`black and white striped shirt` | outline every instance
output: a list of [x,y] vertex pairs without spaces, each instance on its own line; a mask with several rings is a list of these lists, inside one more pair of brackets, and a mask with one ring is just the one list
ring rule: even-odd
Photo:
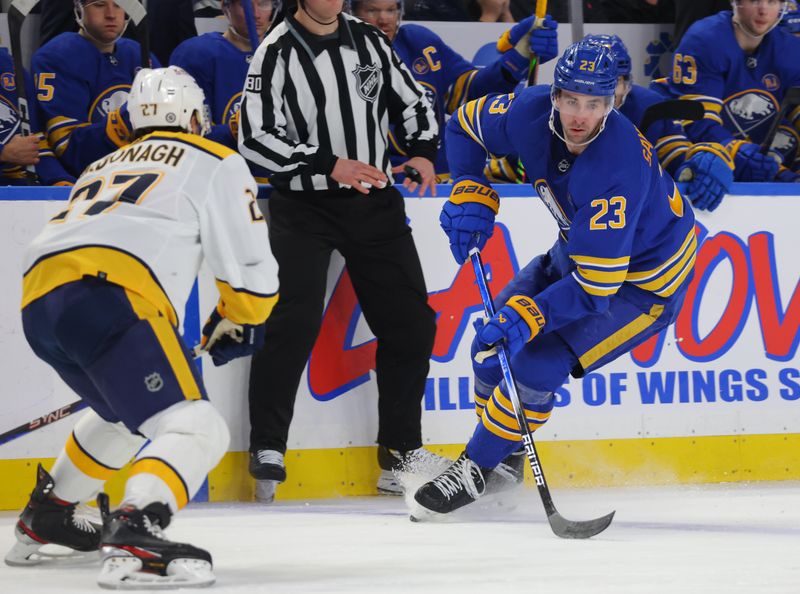
[[410,156],[422,156],[434,161],[437,149],[438,130],[434,112],[424,92],[392,49],[386,37],[377,29],[344,12],[339,17],[339,28],[333,36],[313,36],[290,15],[271,32],[255,53],[246,80],[240,112],[239,150],[246,159],[271,171],[270,181],[278,189],[298,191],[338,191],[343,188],[329,176],[338,157],[369,163],[384,171],[392,179],[388,147],[389,121],[407,138]]

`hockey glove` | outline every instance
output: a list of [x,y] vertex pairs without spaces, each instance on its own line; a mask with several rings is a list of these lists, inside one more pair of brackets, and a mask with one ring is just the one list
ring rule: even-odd
[[729,143],[726,148],[733,158],[735,163],[734,177],[736,181],[747,182],[764,182],[773,180],[778,171],[778,164],[772,156],[761,153],[758,145],[745,141],[737,140]]
[[782,166],[775,178],[775,182],[788,183],[800,183],[800,173],[796,173],[789,169]]
[[496,192],[479,178],[461,177],[454,183],[449,200],[444,206],[439,218],[441,226],[449,238],[450,248],[456,261],[460,264],[466,260],[471,249],[476,247],[481,251],[493,231],[495,216],[499,209],[499,198]]
[[518,80],[527,75],[533,55],[538,56],[539,64],[543,64],[557,56],[558,51],[557,28],[559,23],[547,14],[544,19],[538,19],[534,16],[527,17],[505,32],[498,40],[497,49],[501,54],[502,65]]
[[209,353],[215,366],[221,366],[233,359],[253,354],[263,347],[265,328],[264,324],[255,325],[243,324],[236,324],[221,316],[216,307],[202,329],[201,345],[203,350]]
[[677,170],[676,177],[681,189],[681,193],[686,195],[692,202],[695,208],[713,211],[718,207],[722,199],[728,192],[733,181],[733,174],[734,164],[724,147],[715,143],[698,143],[689,149],[686,155],[686,160]]
[[477,374],[486,370],[499,366],[499,359],[497,355],[497,349],[493,346],[485,343],[479,339],[479,335],[489,318],[478,318],[472,323],[476,333],[471,345],[471,355],[473,371]]
[[106,124],[106,134],[110,141],[119,148],[129,143],[132,137],[132,127],[127,107],[127,102],[119,108],[108,113]]
[[513,356],[522,349],[524,345],[538,335],[545,322],[544,318],[535,302],[529,297],[522,295],[514,295],[503,305],[478,333],[477,339],[487,345],[494,345],[502,340],[506,341],[510,356]]

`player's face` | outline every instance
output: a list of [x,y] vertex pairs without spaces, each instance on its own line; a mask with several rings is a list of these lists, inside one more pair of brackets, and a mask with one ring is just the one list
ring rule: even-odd
[[574,93],[562,90],[556,100],[556,105],[566,141],[575,144],[583,143],[591,138],[599,127],[608,111],[609,100],[603,97]]
[[357,17],[378,28],[391,40],[393,40],[398,28],[400,17],[400,9],[397,0],[367,0],[359,3],[357,8],[354,13]]
[[618,109],[624,102],[631,88],[631,81],[624,78],[621,75],[618,79],[616,89],[615,87],[614,102],[614,107]]
[[241,2],[246,1],[252,1],[253,12],[256,28],[259,39],[263,37],[271,22],[272,18],[272,0],[234,0],[226,12],[229,21],[236,33],[245,38],[249,37],[244,9]]
[[85,3],[83,7],[83,25],[89,35],[102,43],[114,43],[124,31],[126,15],[123,9],[111,0],[98,0]]
[[740,23],[754,35],[763,35],[772,27],[781,15],[783,5],[780,0],[740,0],[735,3],[736,15]]

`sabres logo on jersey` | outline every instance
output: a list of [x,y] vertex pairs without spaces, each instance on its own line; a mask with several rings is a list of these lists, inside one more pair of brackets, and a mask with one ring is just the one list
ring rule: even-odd
[[358,65],[352,72],[356,80],[356,89],[360,97],[367,102],[374,102],[378,95],[379,85],[379,70],[378,66],[374,64],[364,66]]
[[730,129],[737,130],[741,133],[748,134],[763,124],[768,123],[778,111],[778,103],[772,94],[758,89],[749,89],[725,99],[725,108],[723,113],[726,127]]
[[5,144],[16,133],[19,126],[19,117],[15,108],[4,98],[0,96],[0,144]]
[[115,85],[99,94],[92,105],[89,114],[91,121],[96,122],[105,120],[109,113],[119,108],[127,102],[130,85]]
[[570,229],[571,223],[564,212],[561,208],[553,192],[548,183],[545,179],[538,179],[534,185],[538,195],[556,220],[561,230],[564,231]]
[[425,93],[426,97],[437,112],[438,117],[437,93],[435,87],[431,84],[427,82],[423,81],[417,81],[422,87]]

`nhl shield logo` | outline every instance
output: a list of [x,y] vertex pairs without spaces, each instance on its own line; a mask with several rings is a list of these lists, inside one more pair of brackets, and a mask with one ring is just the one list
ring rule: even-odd
[[379,69],[377,65],[372,64],[367,66],[358,65],[352,72],[356,79],[356,88],[359,95],[362,99],[368,102],[374,102],[378,94],[379,84]]
[[156,392],[160,391],[164,387],[164,383],[162,378],[158,372],[153,372],[145,377],[144,379],[146,387],[149,392]]

